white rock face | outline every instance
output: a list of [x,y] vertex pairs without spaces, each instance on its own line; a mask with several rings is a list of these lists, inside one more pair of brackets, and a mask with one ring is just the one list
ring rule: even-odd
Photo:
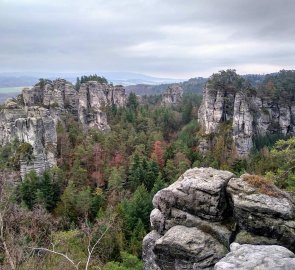
[[264,270],[290,270],[295,269],[295,254],[289,250],[281,246],[273,245],[240,245],[237,243],[231,243],[231,252],[229,253],[215,265],[214,270],[251,270],[255,269]]
[[33,151],[34,159],[29,164],[21,160],[21,176],[23,177],[29,170],[33,169],[39,173],[56,165],[56,158],[55,160],[56,152],[57,138],[55,125],[53,119],[50,115],[49,110],[41,107],[30,107],[27,112],[23,109],[18,108],[12,109],[3,109],[0,113],[0,139],[1,145],[12,142],[16,139],[21,142],[25,142],[31,144],[33,147]]
[[101,130],[108,130],[110,129],[107,123],[106,113],[102,111],[103,107],[115,105],[119,107],[122,107],[126,105],[126,100],[125,89],[120,86],[114,86],[105,84],[101,84],[94,81],[90,81],[81,85],[78,96],[79,96],[79,119],[84,126],[88,126],[93,128],[97,128]]
[[[199,110],[199,120],[204,135],[213,135],[218,133],[220,128],[223,123],[227,123],[231,125],[232,135],[237,156],[243,158],[248,156],[253,146],[253,139],[258,136],[263,136],[267,134],[272,134],[295,135],[294,121],[295,113],[295,106],[294,101],[286,100],[282,97],[275,100],[269,97],[259,96],[246,89],[226,89],[221,87],[217,89],[212,89],[211,85],[207,85],[204,90],[202,103]],[[205,151],[208,149],[204,146],[211,144],[205,137],[201,142],[200,151]],[[204,140],[207,140],[206,144]]]
[[164,93],[162,99],[162,105],[169,105],[178,104],[181,102],[183,94],[183,90],[182,87],[176,84],[175,85],[169,86],[165,92]]
[[43,80],[31,88],[24,88],[21,95],[15,100],[10,99],[6,101],[4,108],[0,113],[0,141],[1,145],[11,142],[16,139],[22,142],[30,143],[33,147],[34,160],[29,163],[21,161],[21,173],[22,177],[29,171],[34,169],[39,173],[46,169],[56,165],[56,148],[57,142],[56,125],[58,121],[62,121],[61,117],[62,113],[70,113],[75,117],[81,121],[85,128],[91,127],[106,131],[109,130],[106,113],[102,111],[103,107],[115,105],[119,107],[125,106],[126,101],[125,88],[106,84],[101,84],[97,82],[89,82],[82,84],[78,92],[71,83],[62,79],[58,79],[53,81]]

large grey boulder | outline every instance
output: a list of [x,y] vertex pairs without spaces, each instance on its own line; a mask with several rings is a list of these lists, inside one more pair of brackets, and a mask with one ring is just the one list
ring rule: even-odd
[[269,195],[262,192],[256,187],[248,183],[245,179],[250,176],[244,175],[239,178],[233,178],[228,182],[227,191],[231,197],[234,217],[240,228],[252,233],[263,236],[276,239],[278,243],[282,244],[293,251],[295,250],[295,220],[293,219],[295,214],[293,202],[292,202],[287,193],[282,192],[271,185],[268,187],[274,189],[274,191],[270,191]]
[[183,210],[189,213],[206,219],[215,221],[222,220],[224,213],[227,208],[226,194],[225,189],[228,182],[234,175],[227,171],[222,171],[211,168],[195,168],[186,171],[178,180],[167,188],[161,190],[154,196],[153,201],[154,207],[160,210],[166,216],[170,214],[172,208]]
[[[188,227],[194,227],[211,234],[215,238],[226,247],[229,248],[234,229],[234,223],[230,222],[230,220],[227,220],[227,224],[223,222],[216,222],[205,220],[199,217],[178,209],[172,208],[171,215],[164,220],[164,227],[165,231],[166,231],[173,227],[177,225],[182,225]],[[151,221],[154,219],[151,213]]]
[[156,262],[160,269],[165,270],[195,269],[209,269],[213,267],[215,263],[223,257],[228,252],[224,245],[219,242],[209,234],[202,231],[194,227],[190,228],[178,225],[173,227],[162,237],[155,242],[154,251],[156,255]]
[[[146,236],[143,243],[143,259],[145,263],[145,270],[150,269],[156,270],[177,269],[213,269],[212,263],[224,256],[233,241],[243,244],[268,245],[282,245],[294,252],[295,246],[295,233],[294,204],[289,194],[282,191],[267,182],[260,183],[260,178],[254,175],[249,180],[249,175],[244,175],[237,179],[231,172],[217,170],[210,168],[195,168],[187,171],[173,184],[166,188],[161,190],[154,196],[153,203],[155,208],[151,213],[150,217],[151,225],[154,231]],[[246,256],[240,260],[248,260]],[[260,270],[269,268],[256,268]],[[227,264],[221,264],[222,268]],[[261,258],[265,255],[262,253]]]
[[156,257],[154,253],[154,249],[156,241],[161,238],[161,235],[154,230],[152,231],[144,237],[143,242],[143,249],[142,258],[144,261],[144,270],[161,270],[157,264],[156,261]]
[[215,265],[214,270],[251,270],[255,269],[260,270],[291,270],[295,269],[295,257],[294,253],[287,249],[281,246],[273,245],[240,245],[236,243],[231,243],[231,252],[229,253]]
[[[157,193],[154,197],[153,202],[155,209],[151,212],[150,219],[152,228],[156,230],[147,235],[143,242],[143,258],[145,262],[145,269],[149,269],[152,265],[156,265],[161,269],[212,269],[214,263],[226,253],[231,241],[233,235],[234,225],[227,215],[228,206],[226,195],[226,185],[230,178],[235,177],[232,173],[225,171],[221,171],[210,168],[195,168],[187,171],[173,184]],[[157,241],[152,240],[161,236]]]

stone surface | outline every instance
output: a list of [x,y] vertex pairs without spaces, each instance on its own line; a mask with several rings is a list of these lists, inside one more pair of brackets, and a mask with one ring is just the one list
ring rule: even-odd
[[14,141],[16,139],[22,142],[30,143],[33,147],[33,151],[34,159],[30,162],[21,161],[21,172],[22,178],[29,171],[34,169],[39,173],[56,165],[56,148],[57,142],[56,125],[59,121],[63,121],[61,116],[65,113],[70,113],[83,124],[85,128],[96,128],[105,131],[109,130],[106,114],[102,109],[106,106],[116,106],[120,107],[125,106],[126,100],[125,89],[120,86],[115,86],[107,84],[101,84],[97,82],[89,82],[82,84],[78,92],[71,83],[63,79],[58,79],[53,81],[47,80],[42,80],[31,88],[24,88],[21,95],[14,99],[10,99],[5,102],[4,107],[0,112],[0,141],[1,145]]
[[173,227],[162,237],[155,242],[154,253],[155,251],[157,265],[164,270],[197,269],[201,269],[213,267],[215,263],[227,254],[227,249],[209,234],[206,233],[194,227],[190,228],[178,225]]
[[39,107],[31,107],[27,112],[22,109],[5,109],[0,112],[0,141],[1,145],[12,142],[15,140],[28,143],[33,146],[33,151],[34,159],[29,163],[21,160],[21,176],[23,177],[30,169],[35,169],[38,173],[56,165],[56,158],[55,160],[57,139],[55,125],[53,119],[47,109]]
[[156,194],[153,199],[153,203],[154,207],[160,210],[165,215],[169,214],[172,208],[176,208],[206,219],[218,221],[222,219],[227,206],[225,188],[229,179],[233,177],[232,173],[225,171],[219,171],[212,168],[195,168],[186,171],[178,180],[167,188],[163,189]]
[[[188,227],[195,227],[203,231],[208,233],[217,239],[221,243],[228,248],[231,242],[232,237],[234,228],[234,223],[229,220],[227,224],[225,223],[208,221],[178,209],[172,208],[170,216],[163,220],[164,226],[165,231],[166,231],[173,227],[177,225],[182,225]],[[153,218],[151,213],[151,223]]]
[[234,178],[230,180],[227,187],[227,191],[231,197],[233,205],[233,210],[234,216],[240,228],[253,233],[275,239],[280,243],[294,251],[295,249],[295,236],[294,205],[287,193],[282,192],[276,197],[261,193],[258,188],[251,186],[248,182],[244,180],[245,174],[239,178]]
[[143,242],[143,252],[142,257],[145,263],[144,266],[144,270],[161,270],[160,268],[155,261],[156,257],[154,253],[154,249],[156,241],[161,238],[161,235],[154,230],[152,231],[144,237]]
[[[229,124],[231,128],[231,135],[234,142],[234,150],[238,158],[246,158],[249,154],[253,146],[253,142],[256,137],[263,136],[267,134],[272,134],[295,135],[295,128],[293,119],[295,118],[295,102],[284,97],[275,98],[264,95],[260,95],[248,89],[242,84],[239,86],[229,83],[226,87],[222,81],[217,86],[212,84],[209,80],[204,89],[202,103],[199,109],[199,121],[202,128],[202,132],[204,136],[200,144],[200,151],[204,151],[208,150],[208,145],[213,144],[212,139],[216,133],[218,133],[223,124]],[[207,135],[213,135],[210,137]]]
[[255,269],[264,270],[290,270],[295,269],[295,255],[289,250],[283,247],[274,245],[240,245],[234,242],[231,246],[231,252],[229,253],[215,265],[214,270],[251,270]]
[[234,242],[241,244],[263,245],[276,245],[280,243],[281,244],[277,239],[270,238],[253,234],[244,230],[241,230],[236,236]]
[[178,104],[182,101],[183,91],[182,87],[180,85],[174,84],[176,85],[169,86],[163,94],[162,99],[162,105],[167,105]]
[[[223,257],[234,240],[242,244],[273,245],[280,245],[294,251],[295,247],[295,234],[294,203],[291,195],[272,186],[270,190],[260,189],[259,185],[255,182],[255,187],[249,179],[250,175],[243,175],[238,179],[231,172],[217,170],[210,168],[195,168],[187,171],[173,184],[166,188],[159,191],[154,197],[153,202],[155,209],[151,212],[150,219],[153,232],[147,235],[143,243],[143,257],[145,264],[145,269],[159,269],[163,270],[170,269],[213,269],[213,263],[219,258]],[[260,270],[269,268],[256,268]],[[247,256],[242,259],[247,261]],[[221,264],[223,268],[227,264]]]

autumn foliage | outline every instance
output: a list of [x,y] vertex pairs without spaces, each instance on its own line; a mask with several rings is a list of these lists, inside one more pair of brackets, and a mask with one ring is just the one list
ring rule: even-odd
[[153,146],[153,150],[151,156],[152,159],[157,162],[157,163],[161,169],[164,167],[164,162],[165,164],[164,158],[164,154],[163,147],[161,141],[155,141],[154,145]]

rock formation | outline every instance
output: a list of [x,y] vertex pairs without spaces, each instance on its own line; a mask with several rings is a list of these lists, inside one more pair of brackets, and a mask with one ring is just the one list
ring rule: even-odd
[[169,86],[163,94],[162,101],[162,105],[169,105],[178,104],[181,102],[183,94],[183,90],[181,86],[176,84],[175,85]]
[[97,128],[101,130],[109,130],[106,114],[102,109],[106,106],[110,106],[115,105],[121,107],[125,105],[126,101],[125,91],[123,87],[106,84],[102,84],[92,81],[82,84],[78,92],[71,83],[63,79],[58,79],[53,81],[47,80],[42,80],[31,88],[24,88],[21,94],[15,100],[11,99],[7,100],[0,112],[0,141],[1,145],[17,140],[31,144],[33,148],[33,153],[34,159],[29,163],[21,160],[21,172],[22,178],[29,170],[34,169],[39,173],[46,169],[56,165],[56,148],[57,142],[56,125],[58,121],[62,121],[61,114],[69,113],[75,116],[86,127]]
[[[253,186],[249,180],[252,176],[244,175],[237,179],[231,172],[217,170],[210,168],[195,168],[187,171],[174,183],[168,187],[161,190],[154,196],[153,201],[154,209],[150,216],[152,231],[143,239],[143,257],[145,264],[144,270],[156,270],[205,269],[213,269],[215,264],[223,258],[229,251],[232,243],[262,245],[260,244],[280,245],[295,251],[295,217],[294,203],[288,194],[271,185],[268,190],[262,190],[257,186]],[[293,259],[292,264],[295,268],[295,263]],[[223,263],[217,267],[223,267]]]
[[222,259],[215,265],[214,270],[251,270],[256,269],[275,270],[279,270],[294,269],[295,265],[295,254],[289,250],[281,246],[273,245],[259,245],[259,246],[244,244],[246,245],[240,245],[237,243],[233,243],[230,248],[231,252],[227,254],[225,258]]
[[91,81],[86,83],[82,83],[78,95],[79,104],[78,108],[79,114],[79,119],[84,126],[94,127],[103,130],[108,130],[109,128],[107,121],[106,115],[101,109],[106,106],[110,106],[115,105],[119,107],[125,106],[126,100],[125,89],[120,86],[114,86],[106,84],[101,84],[95,81]]
[[253,140],[257,137],[272,134],[291,135],[295,135],[295,101],[287,95],[282,94],[278,97],[270,94],[263,94],[253,90],[241,77],[231,71],[221,73],[211,76],[206,85],[204,90],[202,103],[199,110],[199,121],[201,125],[203,137],[199,147],[201,151],[206,151],[210,146],[210,141],[209,137],[219,132],[223,125],[228,124],[231,128],[234,149],[238,157],[243,158],[247,157],[253,145]]

